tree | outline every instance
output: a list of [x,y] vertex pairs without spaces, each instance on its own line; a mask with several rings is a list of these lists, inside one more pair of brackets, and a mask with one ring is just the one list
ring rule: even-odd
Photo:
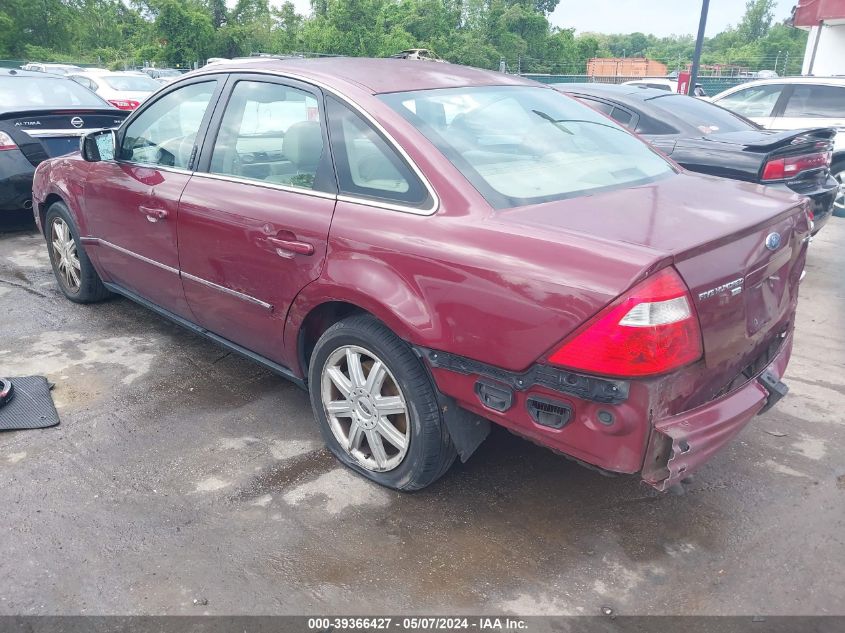
[[737,28],[737,32],[741,39],[746,42],[755,41],[765,36],[768,32],[771,26],[773,19],[776,0],[747,0],[746,7],[746,11],[742,20]]

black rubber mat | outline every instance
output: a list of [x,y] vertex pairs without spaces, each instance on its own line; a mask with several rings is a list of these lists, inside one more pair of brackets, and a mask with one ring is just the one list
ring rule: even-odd
[[9,378],[14,386],[13,397],[9,402],[0,408],[0,431],[46,428],[57,425],[60,421],[50,393],[50,384],[44,376]]

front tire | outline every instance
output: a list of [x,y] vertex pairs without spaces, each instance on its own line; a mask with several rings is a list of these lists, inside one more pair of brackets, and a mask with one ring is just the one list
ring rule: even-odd
[[433,385],[424,367],[406,343],[373,317],[362,315],[347,318],[331,326],[319,339],[312,354],[309,370],[309,384],[312,407],[327,446],[342,463],[375,482],[394,489],[409,491],[426,487],[443,475],[455,459],[456,452],[441,415]]
[[66,205],[62,202],[56,202],[50,206],[46,215],[44,228],[47,240],[51,265],[61,291],[68,300],[78,303],[92,303],[101,301],[111,295],[100,279],[79,239],[78,230]]

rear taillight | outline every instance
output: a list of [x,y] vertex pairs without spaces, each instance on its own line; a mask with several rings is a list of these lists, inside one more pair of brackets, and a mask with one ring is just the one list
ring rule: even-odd
[[670,267],[662,270],[643,281],[598,315],[555,350],[548,359],[551,363],[587,373],[621,377],[636,377],[662,374],[696,361],[702,356],[701,334],[697,318],[693,311],[689,292],[676,271]]
[[2,151],[18,149],[18,147],[11,137],[6,133],[0,131],[0,151]]
[[782,180],[792,178],[802,172],[812,170],[829,167],[831,163],[832,153],[828,151],[803,155],[774,159],[767,162],[763,170],[762,181],[769,181]]
[[133,100],[109,100],[109,104],[110,103],[119,109],[124,110],[133,110],[139,106],[140,102]]

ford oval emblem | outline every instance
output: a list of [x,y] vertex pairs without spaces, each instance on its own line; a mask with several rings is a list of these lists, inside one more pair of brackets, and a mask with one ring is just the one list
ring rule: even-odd
[[77,116],[72,118],[70,122],[75,128],[79,128],[83,126],[84,122],[84,120]]
[[781,243],[781,238],[780,234],[776,232],[772,232],[766,237],[765,244],[766,248],[772,251],[774,251],[778,249]]

